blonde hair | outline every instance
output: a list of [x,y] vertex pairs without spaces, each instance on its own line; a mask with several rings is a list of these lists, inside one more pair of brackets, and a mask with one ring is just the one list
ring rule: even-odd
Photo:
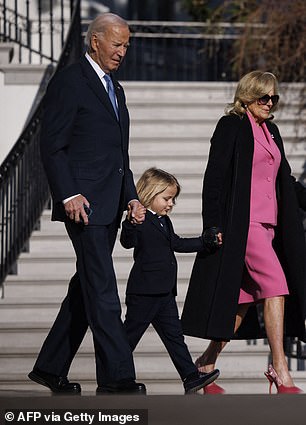
[[136,185],[137,192],[139,197],[139,199],[143,206],[147,208],[149,207],[156,196],[166,190],[167,187],[172,185],[176,186],[177,191],[174,201],[173,199],[174,204],[176,199],[179,195],[181,188],[179,183],[175,176],[163,170],[153,167],[146,170],[139,179]]
[[[246,113],[246,109],[249,104],[257,100],[268,93],[269,91],[273,90],[274,94],[278,94],[278,84],[277,79],[273,73],[256,70],[251,72],[250,72],[242,77],[239,82],[236,90],[233,103],[230,103],[226,109],[226,114],[234,114],[238,115],[242,118]],[[274,105],[270,110],[272,112],[276,110],[277,106],[278,105]],[[270,119],[272,119],[274,115],[270,115]]]
[[117,15],[112,13],[104,13],[99,15],[90,23],[86,34],[85,41],[89,53],[91,49],[91,39],[94,34],[102,34],[106,32],[109,27],[114,26],[124,26],[129,28],[128,23],[124,19]]

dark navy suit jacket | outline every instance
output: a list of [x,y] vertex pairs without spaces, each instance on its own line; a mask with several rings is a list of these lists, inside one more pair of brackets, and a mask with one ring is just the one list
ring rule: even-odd
[[175,234],[170,218],[166,215],[167,233],[162,227],[157,216],[147,210],[145,221],[140,225],[133,225],[126,219],[122,224],[122,228],[120,240],[123,247],[128,248],[134,248],[134,263],[129,276],[126,293],[129,294],[163,294],[173,292],[176,296],[177,288],[177,262],[174,252],[196,252],[204,249],[202,237],[186,238],[182,238]]
[[128,201],[132,199],[138,199],[134,185],[132,173],[129,167],[128,149],[129,137],[129,117],[123,89],[119,83],[113,79],[118,104],[120,120],[118,121],[107,93],[100,79],[86,58],[82,57],[79,63],[72,65],[56,75],[49,84],[45,98],[44,116],[41,139],[41,155],[49,183],[53,200],[52,220],[64,221],[66,217],[62,201],[69,197],[80,193],[87,198],[93,211],[88,224],[105,225],[110,223],[120,216]]

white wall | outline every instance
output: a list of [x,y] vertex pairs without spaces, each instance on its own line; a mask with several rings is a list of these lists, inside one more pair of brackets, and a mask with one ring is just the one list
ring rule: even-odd
[[[3,49],[7,43],[0,43],[0,165],[18,138],[23,128],[35,97],[42,77],[44,69],[49,61],[47,59],[43,61],[45,65],[41,66],[38,56],[32,55],[32,66],[28,66],[28,51],[24,48],[21,52],[21,64],[18,64],[19,60],[18,46],[13,45],[13,59]],[[54,4],[53,16],[54,44],[54,54],[57,58],[61,51],[61,36],[60,14],[59,1]],[[38,15],[37,6],[37,2],[33,0],[29,4],[30,8],[29,15],[32,25],[32,46],[38,45],[38,26],[37,19]],[[50,54],[49,28],[50,22],[48,13],[44,13],[42,17],[43,21],[43,50],[45,54]],[[70,21],[70,0],[64,2],[64,11],[65,29],[68,30]],[[23,0],[17,0],[18,8],[18,12],[26,17],[26,2]],[[6,6],[14,11],[15,5],[15,0],[6,0]]]
[[38,83],[26,84],[13,84],[5,85],[4,80],[5,74],[0,71],[0,164],[1,164],[21,133],[32,104],[38,89]]

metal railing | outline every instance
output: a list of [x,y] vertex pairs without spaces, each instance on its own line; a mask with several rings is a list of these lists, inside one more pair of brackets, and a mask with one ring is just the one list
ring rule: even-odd
[[[122,65],[117,72],[118,79],[128,81],[230,81],[234,79],[231,60],[233,53],[233,43],[239,36],[244,24],[235,24],[223,23],[217,24],[212,28],[211,24],[190,22],[136,21],[128,21],[131,31],[130,47]],[[89,22],[83,19],[82,24],[83,36],[85,35]]]
[[[130,45],[128,53],[118,71],[117,75],[120,80],[133,81],[232,81],[237,79],[233,69],[234,43],[241,35],[245,27],[244,23],[229,23],[225,22],[215,23],[160,21],[128,21],[131,31]],[[90,21],[82,20],[83,37]],[[254,24],[253,27],[263,27],[263,24]]]
[[[16,260],[24,248],[33,230],[37,224],[44,208],[50,197],[48,185],[42,166],[39,147],[42,112],[42,98],[48,82],[54,70],[51,64],[47,69],[39,91],[36,108],[21,135],[0,167],[0,289],[3,289],[3,282],[8,274],[16,271]],[[80,0],[75,0],[73,7],[73,11],[70,28],[67,36],[66,41],[55,72],[78,59],[82,51],[80,16]]]
[[122,80],[161,81],[231,81],[235,79],[232,66],[233,48],[234,42],[239,37],[244,24],[232,24],[226,23],[212,24],[189,22],[170,22],[130,21],[131,35],[131,41],[128,54],[118,72],[118,78]]
[[47,8],[44,0],[38,0],[35,2],[28,0],[2,0],[0,3],[0,42],[10,42],[16,44],[18,53],[15,59],[16,63],[43,63],[56,62],[64,44],[65,35],[70,24],[71,13],[73,4],[72,0],[60,0],[57,2],[49,1]]
[[[306,370],[306,343],[302,342],[296,337],[284,337],[284,348],[285,354],[288,359],[289,370],[295,370],[302,371]],[[257,311],[259,322],[260,327],[264,329],[263,304],[257,304]],[[258,339],[251,339],[247,341],[247,345],[258,345]],[[272,363],[272,356],[270,351],[267,360],[267,364]],[[263,339],[264,345],[268,345],[268,338]],[[296,362],[292,361],[296,359]]]
[[293,364],[292,359],[296,359],[297,361],[296,366],[296,370],[306,370],[306,345],[303,341],[302,343],[298,338],[291,337],[287,337],[286,339],[285,337],[284,345],[285,353],[288,358],[289,368],[293,370]]

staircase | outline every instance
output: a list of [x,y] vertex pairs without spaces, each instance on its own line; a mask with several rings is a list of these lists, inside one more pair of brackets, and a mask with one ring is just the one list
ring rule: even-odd
[[[145,169],[152,166],[162,168],[177,176],[182,186],[182,192],[171,216],[177,233],[183,236],[193,236],[201,234],[201,199],[202,179],[209,148],[209,140],[218,119],[223,113],[225,104],[232,99],[234,87],[232,83],[153,83],[125,82],[124,85],[131,117],[131,142],[130,147],[131,165],[136,181]],[[46,209],[41,218],[41,228],[32,233],[29,252],[21,255],[18,262],[18,275],[10,275],[5,282],[4,299],[0,300],[1,357],[0,368],[0,389],[49,391],[27,380],[27,373],[31,370],[40,347],[56,315],[61,301],[65,294],[69,277],[73,274],[75,266],[74,252],[62,224],[50,222],[50,211]],[[218,364],[222,374],[218,382],[230,393],[258,394],[267,392],[267,382],[263,375],[268,363],[268,346],[260,340],[255,344],[248,344],[244,341],[234,341],[227,346]],[[183,394],[183,388],[177,373],[156,333],[150,328],[144,336],[134,355],[138,379],[146,383],[149,394]],[[298,105],[293,103],[296,96],[284,86],[284,93],[286,108],[276,113],[276,119],[286,143],[286,152],[294,174],[298,177],[303,171],[305,152],[305,118],[296,126]],[[96,385],[92,339],[89,331],[72,365],[70,377],[79,381],[85,391],[94,392]],[[114,258],[124,316],[124,296],[126,280],[132,263],[132,251],[123,249],[118,242],[115,247]],[[177,305],[182,309],[193,261],[195,254],[177,254],[179,266]],[[186,337],[186,341],[194,358],[201,354],[208,341]],[[295,383],[306,391],[306,372],[293,372]],[[299,90],[298,84],[294,89]]]

